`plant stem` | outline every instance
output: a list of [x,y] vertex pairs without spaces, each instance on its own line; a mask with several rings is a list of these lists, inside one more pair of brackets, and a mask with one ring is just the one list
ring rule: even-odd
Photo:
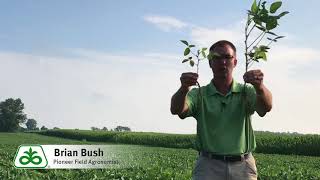
[[248,69],[252,66],[254,62],[252,61],[253,60],[249,61],[248,65]]
[[[245,29],[245,59],[246,63],[245,61],[246,65],[245,72],[249,71],[248,70],[248,50],[249,48],[247,44],[248,42],[247,43],[249,35],[253,28],[251,29],[249,33],[248,34],[249,20],[250,16],[248,13],[248,18]],[[246,82],[244,84],[244,93],[245,95],[245,90]]]
[[255,46],[257,47],[264,37],[266,33],[265,31],[262,36],[258,42],[257,42]]
[[[255,23],[250,30],[248,34],[248,37],[249,35],[256,26]],[[249,27],[249,24],[248,25]]]
[[[266,33],[264,32],[262,32],[249,46],[245,46],[249,48],[264,34]],[[246,35],[246,39],[249,35],[249,33],[247,37]]]
[[200,60],[197,56],[197,75],[199,71],[199,64]]
[[273,41],[271,40],[268,44],[268,46],[267,44],[268,48]]
[[[248,39],[249,36],[253,28],[248,33],[248,29],[250,22],[250,16],[248,13],[247,25],[246,23],[245,32],[245,55],[246,65],[245,72],[249,71],[248,70],[249,59],[248,58],[248,50],[249,48],[247,43]],[[245,126],[247,129],[247,124],[249,120],[247,115],[248,109],[247,105],[246,88],[246,82],[244,82],[243,96],[245,108]],[[246,151],[250,150],[249,149],[249,133],[245,132],[248,136],[246,139]]]

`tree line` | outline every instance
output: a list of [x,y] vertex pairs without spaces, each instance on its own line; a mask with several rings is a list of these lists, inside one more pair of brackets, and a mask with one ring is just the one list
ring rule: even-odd
[[129,132],[132,130],[128,127],[124,126],[117,126],[116,128],[108,130],[108,128],[106,127],[101,128],[101,129],[97,127],[91,127],[91,130],[96,131],[109,131],[124,132]]

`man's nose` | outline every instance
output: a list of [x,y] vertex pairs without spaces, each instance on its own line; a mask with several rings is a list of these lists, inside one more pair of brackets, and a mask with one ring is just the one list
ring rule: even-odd
[[221,60],[221,64],[226,65],[227,64],[227,60],[228,59],[224,58],[222,59]]

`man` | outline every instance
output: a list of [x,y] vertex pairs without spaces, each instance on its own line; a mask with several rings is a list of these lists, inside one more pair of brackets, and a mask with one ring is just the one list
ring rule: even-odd
[[171,99],[171,113],[177,115],[182,119],[192,116],[197,120],[197,132],[196,147],[199,152],[199,156],[196,163],[193,173],[193,179],[200,180],[215,179],[219,180],[228,179],[257,179],[257,170],[254,158],[251,153],[255,149],[256,145],[253,130],[251,124],[251,116],[255,111],[262,117],[272,109],[272,97],[271,92],[267,89],[263,83],[263,73],[259,70],[251,70],[244,74],[244,81],[251,84],[245,86],[235,81],[232,74],[233,70],[237,66],[236,51],[235,47],[230,41],[223,40],[217,42],[210,47],[210,53],[217,55],[208,61],[213,73],[213,80],[206,86],[190,90],[190,87],[196,85],[198,77],[197,73],[182,73],[180,78],[181,86]]

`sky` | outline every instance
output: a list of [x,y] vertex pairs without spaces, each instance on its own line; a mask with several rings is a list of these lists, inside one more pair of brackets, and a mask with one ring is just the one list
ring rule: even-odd
[[[0,101],[10,98],[21,98],[25,106],[25,112],[29,117],[37,120],[39,126],[67,128],[90,129],[90,127],[101,127],[114,128],[119,125],[129,127],[134,131],[177,133],[196,133],[196,120],[192,118],[182,120],[170,114],[170,99],[179,87],[181,73],[197,70],[182,63],[184,46],[179,40],[184,39],[200,47],[208,47],[218,40],[225,39],[233,42],[237,47],[238,64],[234,72],[234,79],[239,82],[243,82],[242,76],[244,72],[244,26],[247,10],[251,7],[252,0],[234,1],[223,1],[207,0],[191,1],[185,0],[141,1],[79,0],[34,1],[2,0],[0,4],[0,79],[3,83],[0,89]],[[320,17],[318,9],[320,2],[316,0],[303,1],[293,0],[284,0],[280,11],[290,11],[290,13],[281,19],[275,33],[286,37],[273,44],[268,55],[268,61],[255,64],[250,69],[261,69],[265,76],[264,83],[273,94],[273,110],[262,118],[255,114],[252,121],[254,129],[262,131],[310,133],[320,134],[320,120],[318,114],[320,83],[319,39],[320,25],[316,22]],[[202,86],[208,84],[212,78],[212,73],[206,61],[200,63],[199,81]]]

